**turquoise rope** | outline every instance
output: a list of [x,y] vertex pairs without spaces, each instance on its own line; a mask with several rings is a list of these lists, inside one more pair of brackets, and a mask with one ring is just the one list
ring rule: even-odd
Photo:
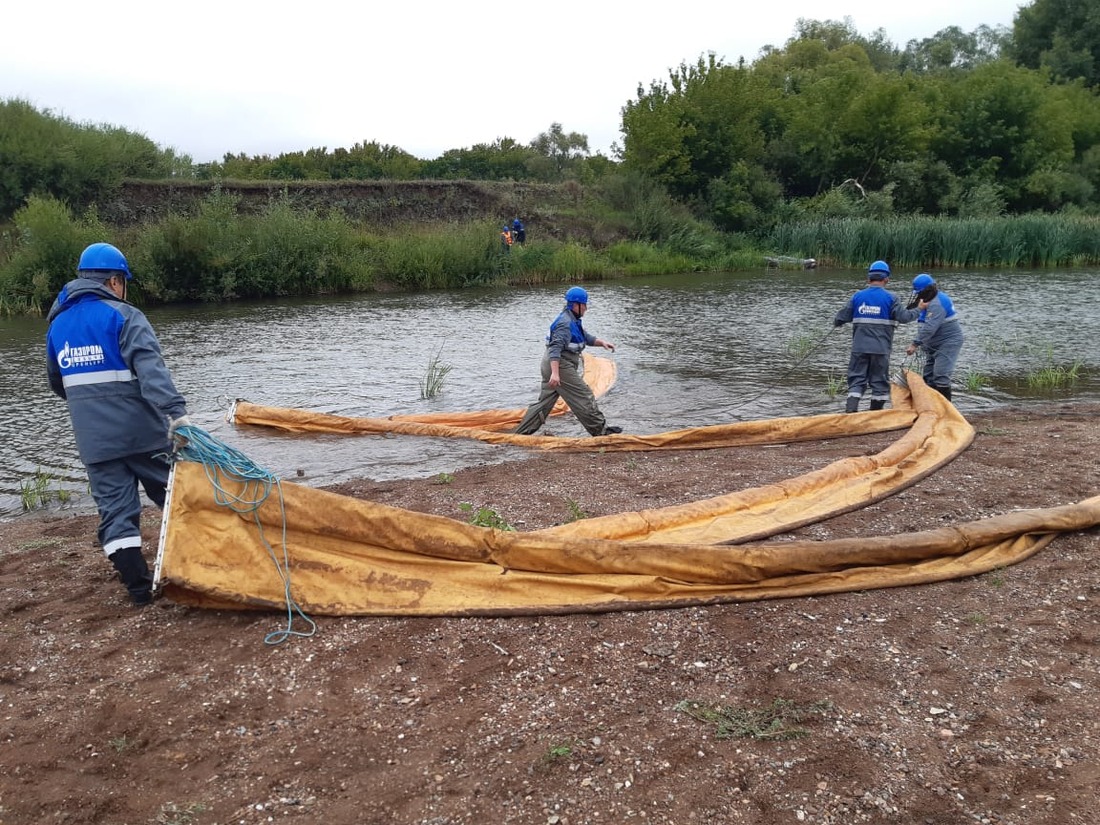
[[[288,553],[286,543],[287,529],[285,507],[280,481],[276,475],[257,465],[242,452],[218,440],[204,430],[193,425],[178,427],[175,433],[187,442],[175,453],[177,458],[201,463],[214,492],[215,503],[240,514],[252,514],[262,542],[269,554],[283,583],[287,615],[287,625],[285,629],[268,633],[263,641],[270,645],[278,644],[290,637],[312,637],[316,631],[316,623],[304,613],[292,596]],[[273,488],[277,491],[282,520],[281,559],[266,537],[258,513],[259,509],[270,496]],[[229,479],[242,485],[240,492],[235,493],[226,488],[223,479]],[[294,630],[295,614],[308,624],[308,631]]]

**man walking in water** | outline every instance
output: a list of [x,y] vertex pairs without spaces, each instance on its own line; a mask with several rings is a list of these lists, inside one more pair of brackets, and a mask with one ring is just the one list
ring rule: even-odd
[[572,287],[565,294],[565,306],[552,323],[547,338],[546,350],[541,364],[542,386],[538,400],[529,407],[514,433],[526,435],[534,434],[545,422],[560,395],[590,435],[596,436],[621,433],[622,427],[608,426],[591,389],[583,379],[580,369],[581,353],[586,346],[599,346],[614,352],[615,347],[611,342],[595,337],[582,328],[582,319],[587,310],[588,294],[582,287]]

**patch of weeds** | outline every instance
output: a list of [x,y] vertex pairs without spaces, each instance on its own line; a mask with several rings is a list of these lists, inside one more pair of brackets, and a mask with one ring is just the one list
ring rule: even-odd
[[[20,496],[23,510],[28,511],[47,506],[53,499],[64,505],[71,499],[72,494],[62,487],[58,478],[39,467],[30,478],[24,479],[20,482]],[[55,489],[50,489],[53,484]]]
[[65,542],[59,538],[43,538],[29,541],[20,544],[18,550],[29,550],[46,548],[61,547]]
[[493,509],[486,507],[476,507],[466,501],[458,504],[460,510],[470,515],[468,523],[476,526],[506,531],[514,531],[515,528],[508,523]]
[[1008,434],[1009,430],[998,427],[989,422],[987,422],[976,430],[977,432],[983,435],[994,436],[999,436]]
[[847,381],[845,376],[838,375],[835,371],[830,370],[826,378],[825,394],[830,398],[836,398],[847,389]]
[[999,588],[1003,587],[1005,585],[1004,568],[997,568],[987,574],[987,580],[992,587]]
[[973,368],[969,368],[963,378],[963,382],[968,392],[975,393],[979,392],[984,387],[988,385],[989,381],[988,376]]
[[118,754],[130,748],[134,747],[135,743],[126,736],[119,736],[108,740],[108,743]]
[[154,822],[158,825],[198,825],[198,815],[206,810],[206,806],[200,803],[194,803],[182,806],[172,802],[167,802],[162,805]]
[[1029,388],[1037,390],[1053,390],[1071,386],[1079,380],[1082,365],[1080,361],[1076,361],[1069,367],[1051,364],[1029,372],[1027,376],[1027,383]]
[[989,618],[986,614],[979,612],[969,613],[965,618],[965,621],[971,625],[980,626],[988,623]]
[[774,699],[770,706],[758,708],[723,706],[710,706],[698,701],[684,700],[676,705],[676,709],[700,721],[715,725],[718,739],[737,738],[749,738],[772,741],[801,738],[809,735],[809,731],[796,725],[811,715],[823,715],[834,707],[828,699],[802,705],[783,699]]
[[454,474],[450,473],[442,472],[436,476],[436,483],[442,485],[447,485],[453,483],[455,479]]
[[446,377],[453,368],[451,364],[446,364],[441,361],[441,356],[443,345],[441,344],[439,349],[429,360],[424,378],[419,381],[421,399],[432,399],[439,395],[442,391]]
[[625,463],[625,469],[630,472],[634,472],[638,470],[640,465],[636,458],[632,457],[628,457]]
[[573,751],[573,743],[563,742],[549,746],[544,756],[544,760],[548,762],[564,759],[572,755]]
[[588,518],[590,514],[583,509],[577,501],[566,497],[565,502],[569,511],[567,522],[572,522]]
[[796,360],[800,361],[810,354],[815,348],[817,342],[814,336],[808,333],[801,333],[793,336],[786,342],[786,350],[789,355]]

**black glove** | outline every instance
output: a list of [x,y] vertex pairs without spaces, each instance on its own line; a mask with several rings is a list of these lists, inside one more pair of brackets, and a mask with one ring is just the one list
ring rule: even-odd
[[931,302],[938,294],[938,289],[935,284],[929,284],[913,296],[907,305],[907,309],[913,309],[917,307],[920,302]]

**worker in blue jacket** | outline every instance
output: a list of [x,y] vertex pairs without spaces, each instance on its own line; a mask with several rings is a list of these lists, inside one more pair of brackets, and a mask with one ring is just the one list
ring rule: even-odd
[[140,484],[154,504],[163,508],[170,467],[167,457],[172,451],[174,430],[189,424],[185,400],[176,388],[163,359],[158,339],[144,314],[126,301],[127,285],[132,276],[123,253],[108,243],[88,245],[79,259],[77,278],[64,285],[48,313],[47,374],[51,390],[66,400],[80,458],[87,471],[92,494],[100,516],[98,543],[119,573],[134,605],[146,605],[152,601],[152,576],[142,552]]
[[909,310],[885,288],[891,272],[886,261],[877,260],[870,265],[867,276],[867,286],[856,293],[834,317],[835,327],[851,322],[853,329],[852,346],[847,377],[848,392],[845,412],[852,413],[858,411],[859,403],[865,391],[870,390],[870,410],[881,410],[890,398],[889,375],[889,362],[895,330],[898,324],[911,322],[918,317],[919,309]]
[[909,356],[921,349],[925,356],[922,375],[927,384],[951,401],[952,395],[951,380],[964,339],[958,314],[950,297],[941,290],[929,274],[923,273],[915,277],[912,283],[913,290],[922,301],[923,308],[919,311],[916,336],[906,351]]
[[514,433],[527,435],[532,434],[542,427],[559,397],[563,398],[579,421],[592,436],[622,433],[622,427],[608,426],[591,389],[583,379],[581,371],[581,354],[586,346],[599,346],[614,352],[615,346],[610,342],[596,337],[582,328],[582,319],[587,309],[588,292],[580,287],[571,287],[565,294],[565,306],[552,323],[546,339],[546,349],[541,364],[542,385],[539,397],[527,410]]

